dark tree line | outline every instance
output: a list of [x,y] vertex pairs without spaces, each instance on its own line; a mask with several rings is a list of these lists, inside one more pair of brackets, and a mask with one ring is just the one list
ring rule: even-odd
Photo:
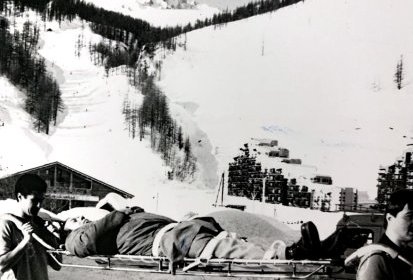
[[[175,178],[182,180],[193,177],[196,169],[196,159],[193,155],[189,137],[185,137],[182,129],[171,116],[167,99],[163,92],[158,88],[155,82],[156,74],[150,73],[149,66],[147,60],[143,59],[136,67],[124,67],[124,68],[131,84],[139,89],[143,96],[143,101],[139,106],[128,101],[124,102],[123,111],[127,128],[130,136],[142,140],[148,137],[150,141],[152,149],[160,153],[166,165],[170,166],[173,170],[167,175],[170,179]],[[109,43],[100,42],[99,44],[90,46],[92,58],[96,64],[105,66],[108,74],[111,67],[122,66],[127,65],[128,56],[124,47],[117,43],[113,46],[109,40]],[[158,62],[155,67],[159,72],[161,67]]]
[[59,88],[58,83],[47,73],[44,59],[37,55],[37,45],[39,37],[39,31],[37,27],[28,22],[25,23],[22,32],[15,30],[12,35],[8,29],[8,23],[6,19],[0,19],[0,75],[6,76],[11,83],[22,90],[26,94],[25,105],[25,110],[34,118],[34,125],[37,130],[49,134],[50,122],[55,124],[58,112],[62,106],[61,94]]
[[97,65],[103,65],[108,72],[112,68],[117,67],[122,65],[126,65],[130,66],[130,62],[131,56],[125,49],[117,43],[113,48],[112,46],[104,43],[103,41],[99,43],[90,45],[90,53],[92,57],[93,62]]
[[[166,97],[156,86],[154,82],[154,76],[149,74],[145,67],[137,68],[138,62],[143,53],[151,57],[158,46],[174,50],[177,44],[176,36],[197,29],[212,25],[224,24],[256,15],[277,10],[279,8],[299,2],[304,0],[262,0],[240,7],[233,11],[225,11],[209,19],[199,20],[193,25],[160,28],[151,26],[148,22],[96,7],[92,4],[79,0],[0,0],[0,11],[4,13],[10,13],[10,3],[14,4],[14,13],[30,8],[40,13],[45,20],[72,20],[78,17],[89,22],[93,31],[108,39],[115,41],[115,46],[101,44],[90,46],[95,62],[103,65],[108,69],[122,65],[130,66],[128,73],[133,84],[141,89],[144,99],[140,108],[132,108],[126,104],[124,110],[125,116],[131,136],[135,137],[138,131],[141,140],[149,133],[152,148],[160,152],[165,162],[173,168],[172,175],[182,179],[194,174],[196,166],[195,158],[192,154],[190,141],[188,137],[184,138],[182,130],[171,117]],[[38,37],[38,30],[33,29],[33,36],[14,34],[1,34],[1,59],[5,59],[0,70],[15,84],[20,86],[27,91],[26,110],[35,117],[35,124],[38,130],[43,130],[48,134],[50,122],[56,120],[57,113],[61,106],[60,93],[57,83],[45,72],[44,60],[35,56],[35,47]]]
[[36,1],[30,0],[0,0],[0,11],[12,12],[9,8],[12,6],[13,8],[13,12],[23,12],[28,8],[32,9],[41,14],[46,12],[48,3],[51,1],[49,0],[34,0]]
[[101,35],[106,38],[127,44],[129,51],[129,60],[130,66],[134,64],[140,52],[144,46],[147,53],[152,53],[156,48],[157,44],[162,43],[165,48],[172,49],[177,48],[173,38],[181,34],[197,29],[213,25],[225,24],[234,21],[269,12],[303,1],[304,0],[261,0],[256,2],[252,2],[233,11],[225,11],[204,20],[199,20],[193,25],[189,23],[185,26],[165,27],[164,28],[151,26],[148,22],[96,7],[90,3],[86,3],[81,0],[54,0],[51,6],[50,17],[54,19],[71,19],[77,16],[91,23],[91,27],[94,32]]
[[[13,2],[22,11],[27,7],[33,9],[46,16],[50,20],[73,20],[76,16],[89,22],[93,31],[102,36],[109,39],[124,43],[128,48],[128,59],[129,65],[133,65],[143,48],[145,48],[145,52],[151,54],[160,42],[165,47],[174,49],[176,44],[173,38],[181,34],[197,29],[213,25],[219,25],[261,14],[277,10],[277,9],[303,1],[304,0],[262,0],[248,4],[238,8],[233,11],[225,11],[204,20],[199,20],[194,24],[189,23],[185,26],[165,27],[155,27],[151,25],[146,21],[99,8],[90,3],[86,3],[81,0],[0,0],[4,4],[0,5],[0,9],[5,9],[5,4]],[[49,1],[52,5],[47,5]]]
[[141,89],[144,96],[142,104],[138,107],[130,104],[130,102],[125,102],[123,111],[130,135],[134,138],[138,136],[141,141],[147,136],[150,138],[151,148],[161,154],[163,159],[167,165],[173,168],[168,177],[183,180],[192,177],[196,170],[196,160],[192,153],[192,149],[189,137],[185,137],[181,126],[178,126],[171,116],[166,96],[162,92],[155,84],[153,76],[149,76],[141,83]]
[[71,20],[77,16],[91,23],[91,27],[94,32],[103,36],[109,39],[125,43],[130,47],[141,48],[145,45],[147,49],[154,48],[155,44],[178,35],[183,32],[181,27],[169,27],[163,28],[151,26],[148,22],[118,13],[99,8],[90,3],[86,3],[80,0],[53,0],[48,14],[50,19],[64,20],[66,19]]

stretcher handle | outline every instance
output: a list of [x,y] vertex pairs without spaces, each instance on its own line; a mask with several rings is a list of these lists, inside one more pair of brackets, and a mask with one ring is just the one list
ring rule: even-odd
[[[14,223],[19,230],[21,230],[23,223],[14,216],[11,214],[3,214],[2,217],[3,219],[8,220]],[[32,236],[32,237],[44,247],[48,250],[54,250],[56,249],[45,241],[35,233],[33,231]]]

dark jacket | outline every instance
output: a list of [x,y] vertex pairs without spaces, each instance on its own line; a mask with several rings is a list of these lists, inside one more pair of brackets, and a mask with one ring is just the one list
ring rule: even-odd
[[[404,262],[397,258],[395,259],[392,258],[384,252],[376,252],[368,256],[367,256],[361,260],[357,274],[357,280],[402,280],[400,279],[413,280],[413,268]],[[412,250],[408,249],[404,250],[395,244],[384,234],[379,243],[387,246],[393,249],[403,256],[409,259],[413,254]]]
[[79,257],[85,257],[98,254],[112,255],[118,253],[116,241],[117,234],[121,226],[125,223],[128,218],[124,213],[118,211],[114,211],[99,220],[86,224],[71,232],[67,237],[65,241],[65,246],[68,251]]

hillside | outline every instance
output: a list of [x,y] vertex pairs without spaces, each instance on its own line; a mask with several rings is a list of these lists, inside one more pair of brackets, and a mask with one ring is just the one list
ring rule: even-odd
[[[316,167],[318,173],[333,175],[336,185],[366,190],[374,197],[378,165],[392,163],[412,137],[413,114],[409,107],[412,101],[410,63],[413,53],[413,40],[410,35],[413,28],[409,13],[412,4],[406,0],[395,2],[388,0],[306,0],[306,1],[278,11],[224,25],[200,29],[179,38],[183,45],[174,52],[160,50],[154,59],[163,63],[157,83],[170,100],[170,111],[191,137],[199,169],[194,181],[182,183],[165,179],[168,169],[157,154],[151,151],[149,140],[130,139],[122,112],[124,101],[141,104],[142,96],[129,82],[121,66],[107,73],[91,61],[88,42],[99,42],[102,38],[91,31],[87,24],[79,20],[42,23],[39,53],[46,59],[48,68],[59,82],[65,107],[50,135],[39,134],[32,130],[29,116],[22,110],[23,98],[22,92],[0,77],[0,177],[5,175],[56,160],[136,195],[137,202],[149,211],[157,211],[176,218],[190,209],[206,213],[215,197],[214,190],[220,173],[225,170],[242,145],[253,137],[271,138],[290,148],[292,157],[301,158],[305,164]],[[396,65],[402,55],[405,67],[404,86],[399,91],[393,82]],[[41,17],[27,12],[16,19],[18,27],[26,19],[41,22]],[[170,11],[173,17],[178,20],[180,13]]]
[[[374,199],[376,181],[379,165],[391,164],[402,152],[406,144],[412,142],[412,112],[409,108],[413,98],[410,81],[413,41],[409,35],[413,28],[407,12],[412,2],[383,0],[375,1],[309,0],[273,13],[255,17],[216,28],[212,27],[192,32],[187,36],[186,50],[181,49],[164,59],[161,84],[172,101],[188,109],[196,122],[209,137],[221,171],[225,170],[229,161],[238,153],[238,149],[252,137],[277,139],[281,145],[290,148],[292,158],[302,158],[304,164],[316,167],[318,173],[331,175],[338,186],[353,187],[368,191]],[[402,55],[405,67],[403,88],[399,91],[393,81],[397,63]]]
[[[0,97],[1,103],[0,118],[2,125],[0,129],[1,148],[0,153],[0,176],[27,169],[50,162],[59,161],[110,184],[114,185],[136,195],[138,203],[150,210],[155,209],[154,195],[160,190],[167,180],[166,175],[168,169],[157,154],[150,149],[148,141],[140,141],[129,136],[122,109],[125,101],[139,104],[142,98],[135,88],[129,85],[128,79],[121,69],[115,69],[107,76],[103,67],[95,66],[91,60],[87,46],[90,39],[94,43],[102,38],[92,33],[88,27],[77,20],[71,23],[65,22],[60,24],[56,22],[47,23],[45,28],[41,33],[41,40],[39,52],[46,60],[50,71],[59,82],[64,103],[64,110],[59,116],[57,126],[53,127],[49,136],[35,132],[32,128],[30,118],[23,110],[23,94],[2,77],[0,81],[1,85]],[[84,39],[80,56],[76,56],[75,47],[79,36]],[[177,182],[172,182],[166,190],[172,192]],[[26,13],[23,18],[31,17],[35,21],[33,13]],[[46,29],[54,30],[47,33]],[[17,18],[17,23],[23,19]]]
[[220,10],[224,10],[229,9],[227,10],[232,10],[240,6],[245,5],[253,1],[245,0],[197,0],[196,2],[198,3],[205,4],[212,7],[216,7],[220,9]]
[[[92,3],[96,6],[107,10],[121,13],[129,16],[147,21],[153,25],[162,27],[167,26],[185,25],[189,23],[194,24],[198,19],[203,20],[206,18],[210,18],[215,14],[219,12],[219,9],[205,4],[195,4],[184,6],[181,9],[175,8],[174,2],[180,2],[178,1],[168,1],[158,0],[152,1],[140,0],[122,0],[118,1],[102,0],[87,0],[86,2]],[[186,1],[189,3],[192,1]]]

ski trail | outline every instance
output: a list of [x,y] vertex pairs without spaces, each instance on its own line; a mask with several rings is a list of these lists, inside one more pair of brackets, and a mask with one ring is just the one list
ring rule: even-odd
[[58,126],[59,128],[69,130],[76,128],[84,128],[93,126],[102,125],[105,121],[104,115],[101,114],[99,107],[107,101],[102,97],[100,85],[101,83],[100,73],[94,69],[82,69],[80,70],[76,70],[70,71],[68,75],[65,75],[66,82],[61,85],[62,99],[64,100],[65,112],[64,111],[65,118]]

